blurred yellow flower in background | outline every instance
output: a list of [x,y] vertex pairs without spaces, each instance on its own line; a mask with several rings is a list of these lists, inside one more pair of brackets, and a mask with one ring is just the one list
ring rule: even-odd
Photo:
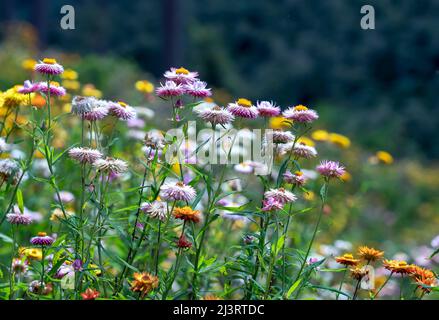
[[329,133],[327,131],[323,130],[317,130],[313,132],[312,131],[311,138],[317,141],[327,141],[329,138]]
[[27,70],[28,71],[33,71],[36,63],[37,63],[37,61],[33,59],[25,59],[24,61],[23,59],[21,66],[22,64],[23,69]]
[[341,148],[349,148],[351,144],[351,142],[349,138],[343,135],[335,133],[330,133],[329,136],[329,141],[337,146]]
[[42,250],[38,248],[28,248],[23,247],[19,248],[19,253],[20,255],[24,255],[28,258],[30,259],[41,260],[42,258]]
[[393,156],[389,153],[385,151],[379,151],[376,153],[376,157],[380,163],[381,163],[389,165],[393,163],[394,161]]
[[62,83],[63,87],[64,87],[68,90],[78,90],[80,87],[80,82],[76,80],[63,80]]
[[290,124],[288,123],[292,123],[289,120],[283,117],[271,117],[269,121],[269,127],[273,129],[278,130],[290,127]]
[[352,180],[352,175],[347,171],[346,171],[342,174],[344,175],[341,175],[340,179],[345,182],[348,182]]
[[300,137],[297,141],[299,143],[304,144],[308,146],[314,147],[315,146],[315,142],[309,138],[304,136]]
[[315,193],[312,191],[307,191],[309,192],[305,192],[303,195],[304,199],[308,201],[313,201],[315,198]]
[[61,74],[61,78],[65,80],[77,80],[78,76],[78,73],[75,71],[71,69],[65,69],[63,73]]
[[151,94],[154,90],[154,86],[150,81],[146,80],[140,80],[135,83],[135,87],[139,92]]
[[92,84],[86,84],[82,89],[82,95],[87,96],[92,96],[97,98],[101,98],[102,97],[102,93],[100,90],[96,89],[94,85]]

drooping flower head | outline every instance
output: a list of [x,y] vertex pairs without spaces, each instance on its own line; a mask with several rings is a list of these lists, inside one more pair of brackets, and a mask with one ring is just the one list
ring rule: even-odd
[[158,277],[150,274],[146,272],[141,272],[143,273],[134,273],[133,275],[134,279],[131,283],[131,291],[135,292],[139,292],[141,295],[141,297],[143,297],[154,289],[158,287],[159,281]]
[[90,100],[91,110],[87,112],[79,113],[80,117],[85,120],[92,121],[96,121],[101,120],[107,116],[109,112],[108,101],[95,99],[96,100]]
[[198,112],[200,117],[201,118],[205,121],[209,122],[213,125],[216,126],[217,124],[222,125],[226,125],[230,123],[234,120],[234,117],[232,113],[226,109],[222,108],[218,106],[215,106],[215,107],[202,110]]
[[166,200],[184,201],[188,202],[192,201],[195,197],[196,196],[196,192],[194,188],[181,182],[177,182],[175,183],[166,183],[160,188],[162,197]]
[[309,146],[302,142],[290,142],[288,143],[283,145],[281,149],[281,154],[289,154],[291,151],[294,156],[295,156],[299,158],[309,159],[317,156],[317,152],[315,148],[311,146]]
[[167,207],[166,202],[164,202],[160,200],[156,200],[151,203],[146,202],[142,203],[140,209],[146,214],[152,218],[156,218],[162,221],[166,221],[167,211]]
[[186,238],[184,234],[182,234],[179,238],[177,242],[176,243],[177,247],[180,248],[184,249],[188,249],[192,247],[192,243]]
[[58,82],[52,81],[48,84],[47,82],[40,82],[38,85],[40,93],[41,92],[47,95],[50,91],[50,95],[53,96],[64,96],[66,93],[66,89],[61,86],[60,86]]
[[271,197],[268,198],[263,200],[262,206],[261,210],[266,212],[275,211],[283,209],[284,205],[285,204],[275,198]]
[[286,144],[292,142],[294,139],[294,135],[290,133],[292,132],[286,131],[278,130],[274,130],[270,132],[267,132],[267,135],[271,136],[272,140],[273,143],[278,144]]
[[347,253],[342,256],[336,257],[335,259],[337,263],[347,266],[357,266],[360,262],[360,260],[359,259],[355,259],[351,253]]
[[183,95],[185,91],[183,86],[173,81],[166,81],[164,85],[162,83],[156,90],[156,94],[160,97],[167,98],[171,97],[175,97]]
[[376,249],[365,246],[362,246],[358,248],[358,255],[365,260],[369,262],[378,260],[382,258],[384,254],[384,252]]
[[276,106],[275,103],[267,101],[263,101],[259,102],[258,100],[257,105],[257,109],[261,117],[274,117],[278,116],[281,112],[281,111],[280,107]]
[[369,270],[367,268],[361,267],[350,268],[351,276],[352,278],[358,281],[361,281],[369,272]]
[[302,105],[298,105],[298,106],[288,108],[288,109],[283,112],[283,117],[290,120],[301,123],[310,123],[318,119],[318,115],[317,112]]
[[186,69],[186,68],[181,67],[179,68],[171,68],[171,70],[164,73],[164,77],[178,84],[188,84],[196,81],[198,76],[198,72],[192,72]]
[[198,210],[194,210],[188,206],[184,206],[186,207],[178,207],[174,208],[173,213],[173,214],[176,219],[180,219],[186,221],[191,221],[197,224],[200,220],[200,213]]
[[40,83],[34,83],[29,80],[24,81],[24,82],[23,86],[18,89],[18,92],[22,94],[27,94],[36,92],[40,90]]
[[127,171],[128,169],[128,164],[124,161],[119,159],[108,157],[104,159],[97,159],[93,164],[93,165],[97,170],[101,172],[105,172],[111,174],[121,174]]
[[184,85],[185,94],[189,95],[196,98],[204,98],[212,96],[211,89],[207,88],[207,83],[205,82],[196,80],[196,81]]
[[264,198],[267,199],[273,198],[275,200],[283,204],[285,204],[296,201],[297,197],[292,193],[289,191],[284,189],[284,188],[281,188],[277,189],[271,189],[265,192],[264,194]]
[[23,274],[27,271],[29,266],[29,262],[28,261],[23,259],[24,258],[14,258],[11,266],[14,273]]
[[3,181],[7,181],[11,183],[12,185],[16,185],[18,182],[22,173],[22,171],[19,165],[15,160],[9,159],[0,159],[0,179]]
[[31,238],[31,244],[41,246],[51,246],[55,239],[47,235],[47,233],[43,232],[39,232],[36,237]]
[[99,150],[95,149],[79,147],[75,147],[75,148],[70,149],[68,153],[71,158],[83,164],[92,164],[103,156],[101,152]]
[[15,212],[9,213],[6,216],[7,221],[12,224],[17,225],[27,225],[31,224],[33,220],[32,220],[31,216],[17,212],[13,211]]
[[250,100],[243,98],[239,98],[236,102],[232,103],[229,103],[227,110],[231,112],[235,117],[240,117],[250,119],[254,119],[258,117],[258,109],[254,106]]
[[324,160],[316,167],[316,170],[323,176],[327,178],[338,178],[342,176],[345,172],[345,168],[338,163],[340,162]]
[[72,106],[71,111],[73,114],[80,115],[90,112],[93,110],[93,106],[97,101],[98,100],[94,97],[75,96],[72,101]]
[[47,75],[58,75],[64,72],[64,70],[63,66],[57,63],[56,59],[50,58],[45,58],[41,61],[38,62],[40,63],[35,64],[34,69],[36,72]]
[[299,186],[303,186],[306,182],[307,179],[303,172],[299,171],[292,173],[290,171],[286,171],[283,175],[283,178],[285,182]]
[[115,102],[117,103],[111,102],[109,104],[109,113],[119,119],[124,120],[129,120],[134,118],[136,114],[134,108],[130,106],[125,103],[120,101],[121,102]]

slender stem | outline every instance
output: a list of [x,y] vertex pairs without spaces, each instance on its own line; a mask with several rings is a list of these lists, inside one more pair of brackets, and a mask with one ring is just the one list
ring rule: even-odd
[[393,275],[393,272],[391,272],[389,276],[377,292],[372,298],[373,301],[377,296],[378,296],[381,291],[389,281]]
[[[346,267],[343,273],[342,281],[340,282],[339,291],[343,290],[342,289],[343,284],[346,276],[347,272],[348,269]],[[341,293],[337,292],[336,296],[336,300],[340,299],[339,298],[339,294]]]
[[[325,189],[325,193],[322,197],[322,202],[317,222],[314,229],[311,240],[310,242],[300,269],[293,283],[294,283],[299,279],[306,264],[313,244],[323,215],[323,211],[328,191],[328,188],[329,180],[325,180],[325,185],[323,186]],[[297,296],[298,296],[300,292],[300,287],[297,294]]]

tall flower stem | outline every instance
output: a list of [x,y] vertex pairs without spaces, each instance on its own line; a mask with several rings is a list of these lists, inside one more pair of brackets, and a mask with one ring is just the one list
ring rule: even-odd
[[393,276],[393,272],[391,272],[389,276],[383,284],[379,289],[375,295],[373,295],[372,300],[375,300],[377,296],[378,296],[381,291],[386,285],[392,277]]
[[[321,221],[323,215],[324,207],[326,200],[328,191],[329,179],[324,178],[326,179],[325,180],[321,193],[321,205],[319,214],[318,219],[316,224],[307,250],[299,271],[293,283],[294,283],[299,279],[306,264],[312,247],[318,231]],[[302,285],[298,290],[297,296],[299,296]]]
[[[173,272],[172,273],[172,279],[167,285],[162,295],[162,300],[166,300],[168,294],[174,282],[181,264],[181,260],[182,248],[180,247],[176,255],[176,259]],[[183,225],[180,237],[182,237],[184,234],[185,229],[187,221],[185,220],[183,224]]]
[[339,298],[340,293],[342,289],[342,287],[344,283],[346,277],[347,271],[348,270],[346,267],[343,273],[342,279],[340,283],[339,289],[336,295],[336,300],[340,299]]

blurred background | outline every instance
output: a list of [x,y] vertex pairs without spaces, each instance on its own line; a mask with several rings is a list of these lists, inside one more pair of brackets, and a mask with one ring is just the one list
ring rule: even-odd
[[[133,103],[141,103],[134,84],[141,79],[147,79],[157,85],[163,72],[171,66],[180,66],[199,71],[201,77],[214,89],[216,101],[225,104],[240,96],[256,100],[273,100],[283,107],[302,103],[318,110],[321,116],[317,129],[329,130],[349,138],[324,147],[337,156],[342,152],[351,174],[347,198],[343,192],[335,196],[341,201],[332,208],[334,223],[330,228],[328,242],[340,235],[348,235],[353,242],[366,239],[377,242],[392,240],[397,249],[410,242],[418,250],[431,250],[430,240],[439,232],[438,198],[439,182],[439,136],[437,132],[439,125],[439,0],[397,0],[362,1],[352,0],[280,0],[276,1],[164,0],[129,1],[101,0],[90,1],[36,0],[2,0],[0,12],[1,21],[0,50],[0,91],[22,82],[29,75],[22,61],[50,56],[58,57],[62,64],[78,71],[80,83],[91,83],[109,99],[122,98]],[[66,4],[74,5],[76,30],[63,30],[60,26],[60,8]],[[360,7],[367,4],[375,6],[376,30],[362,30]],[[379,150],[390,152],[394,158],[384,166],[371,168],[370,159]]]

